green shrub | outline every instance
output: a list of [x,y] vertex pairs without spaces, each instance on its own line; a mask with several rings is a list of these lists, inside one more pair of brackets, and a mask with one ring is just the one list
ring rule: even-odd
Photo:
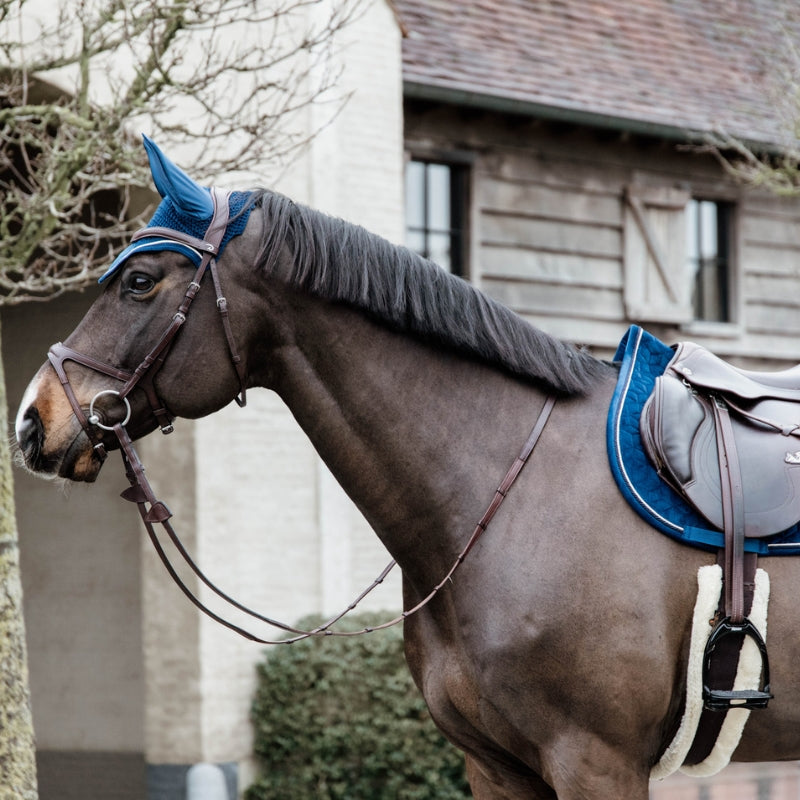
[[[255,750],[262,776],[245,794],[246,800],[460,800],[471,797],[465,775],[463,756],[439,734],[409,673],[403,657],[401,628],[397,626],[361,636],[313,638],[271,650],[258,668],[258,686],[251,714],[255,728]],[[379,622],[377,614],[359,614],[348,621],[352,631]],[[302,621],[299,626],[307,628],[319,623],[317,618]]]

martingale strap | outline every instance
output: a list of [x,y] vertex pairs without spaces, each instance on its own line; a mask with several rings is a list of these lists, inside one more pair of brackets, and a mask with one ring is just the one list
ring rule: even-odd
[[[524,467],[540,438],[557,398],[550,394],[546,399],[532,430],[522,449],[499,485],[490,503],[466,544],[443,579],[417,605],[385,623],[355,631],[335,631],[330,628],[351,611],[376,587],[382,583],[396,562],[392,560],[373,582],[351,603],[342,611],[313,630],[303,630],[270,618],[245,606],[217,587],[202,571],[185,548],[170,522],[172,514],[166,505],[157,499],[145,476],[144,468],[123,425],[117,424],[112,428],[119,441],[126,473],[130,486],[120,496],[136,504],[152,544],[169,574],[186,597],[203,613],[220,624],[253,642],[270,645],[289,644],[314,636],[355,636],[390,627],[401,622],[427,605],[450,580],[469,552],[486,529]],[[161,524],[172,544],[191,570],[204,585],[225,602],[242,613],[275,628],[295,635],[289,638],[277,640],[264,639],[224,618],[209,608],[187,587],[170,560],[154,528],[155,523]]]
[[[445,576],[421,602],[392,620],[371,628],[349,632],[334,631],[329,629],[382,582],[396,563],[391,562],[359,597],[338,615],[311,631],[304,631],[253,611],[226,594],[207,578],[182,544],[170,522],[172,513],[164,503],[157,499],[145,476],[145,471],[125,426],[130,418],[129,394],[137,387],[144,390],[153,413],[165,434],[173,431],[172,417],[159,397],[154,384],[155,377],[165,362],[175,338],[185,321],[206,272],[210,272],[229,353],[240,384],[240,393],[235,399],[240,407],[246,404],[246,374],[235,343],[215,258],[225,233],[229,217],[228,193],[213,188],[214,214],[203,240],[170,228],[148,227],[134,234],[133,240],[157,236],[193,248],[202,254],[201,262],[177,311],[155,345],[132,373],[100,361],[59,343],[52,346],[48,354],[75,415],[102,462],[106,457],[102,431],[113,431],[118,441],[129,486],[122,494],[123,498],[136,504],[152,544],[168,572],[180,589],[197,608],[212,619],[249,640],[264,644],[287,644],[316,635],[352,636],[395,625],[427,605],[448,582],[488,526],[522,470],[538,441],[556,402],[554,394],[547,397],[529,437],[498,487],[490,503],[466,544]],[[276,640],[264,639],[223,618],[203,604],[182,581],[155,532],[154,524],[161,524],[173,545],[191,570],[205,586],[230,606],[261,622],[295,635],[291,638]],[[97,393],[91,402],[88,418],[77,399],[64,366],[69,360],[123,383],[121,390],[106,389]],[[128,412],[123,421],[108,425],[101,422],[93,404],[103,395],[115,395]]]

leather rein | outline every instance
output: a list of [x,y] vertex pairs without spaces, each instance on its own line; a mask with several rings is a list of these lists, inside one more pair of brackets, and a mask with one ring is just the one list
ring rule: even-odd
[[[173,417],[159,397],[154,382],[169,353],[176,336],[184,323],[206,272],[210,272],[231,359],[240,383],[240,393],[235,399],[240,408],[246,404],[246,374],[235,344],[216,265],[216,258],[229,218],[227,192],[212,188],[215,211],[203,240],[168,228],[148,227],[134,233],[132,241],[155,235],[190,246],[201,254],[201,262],[186,290],[180,306],[155,345],[132,373],[81,353],[58,342],[49,349],[48,358],[57,374],[74,413],[102,464],[108,454],[102,440],[104,431],[113,432],[118,441],[129,486],[120,496],[135,503],[152,544],[170,576],[188,599],[205,615],[247,639],[260,644],[289,644],[313,636],[354,636],[394,626],[426,606],[448,582],[490,523],[534,449],[548,420],[556,400],[553,394],[547,397],[527,440],[498,487],[489,505],[446,575],[417,605],[385,623],[353,631],[335,631],[330,628],[351,611],[376,587],[382,583],[396,562],[392,560],[366,589],[341,612],[312,630],[302,630],[263,615],[238,602],[216,586],[202,571],[185,548],[170,522],[172,515],[166,504],[157,499],[145,475],[145,471],[126,428],[131,416],[131,407],[127,398],[136,387],[143,390],[162,432],[166,434],[173,431]],[[197,578],[218,597],[243,614],[294,636],[277,640],[264,639],[222,617],[202,603],[179,576],[155,531],[155,524],[160,524],[177,551]],[[86,413],[78,401],[64,367],[68,360],[124,383],[121,389],[105,389],[95,394]],[[124,406],[125,417],[112,425],[105,424],[95,406],[99,398],[107,395],[116,397]]]

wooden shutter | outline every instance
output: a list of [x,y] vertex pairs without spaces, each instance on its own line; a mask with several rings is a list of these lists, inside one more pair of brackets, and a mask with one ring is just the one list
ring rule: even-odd
[[690,197],[687,191],[669,187],[635,186],[627,187],[624,214],[624,300],[627,317],[632,320],[683,323],[692,321],[692,279],[686,257],[686,232],[685,209]]

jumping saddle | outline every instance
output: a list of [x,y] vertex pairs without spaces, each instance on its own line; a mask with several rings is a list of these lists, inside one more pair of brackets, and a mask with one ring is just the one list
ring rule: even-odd
[[[764,708],[770,698],[767,650],[759,633],[746,617],[744,537],[765,538],[786,530],[800,520],[800,365],[782,372],[756,372],[737,369],[695,343],[680,343],[641,411],[640,432],[645,450],[663,479],[717,529],[724,532],[724,546],[721,556],[724,573],[724,608],[707,644],[704,665],[704,697],[707,708],[723,710],[732,707]],[[762,656],[762,690],[739,692],[712,689],[705,683],[712,656],[720,641],[727,636],[750,637],[757,643]]]

